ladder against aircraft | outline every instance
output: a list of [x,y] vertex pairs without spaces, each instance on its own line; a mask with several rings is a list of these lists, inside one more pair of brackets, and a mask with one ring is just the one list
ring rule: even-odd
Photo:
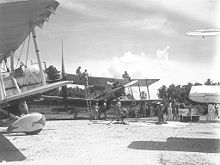
[[92,117],[93,119],[92,109],[92,105],[90,95],[90,90],[88,76],[86,76],[84,77],[85,81],[85,91],[86,103],[87,111],[89,114],[91,119]]
[[138,110],[136,106],[137,106],[133,93],[133,91],[131,87],[128,88],[129,92],[129,93],[131,96],[130,101],[131,99],[131,107],[135,114],[135,117],[138,118],[139,116]]

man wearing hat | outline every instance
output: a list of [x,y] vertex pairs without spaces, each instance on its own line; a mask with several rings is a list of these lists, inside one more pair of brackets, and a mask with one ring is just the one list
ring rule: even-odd
[[119,98],[117,98],[117,101],[115,105],[116,107],[116,116],[118,122],[119,120],[119,116],[122,106],[121,108],[121,103]]

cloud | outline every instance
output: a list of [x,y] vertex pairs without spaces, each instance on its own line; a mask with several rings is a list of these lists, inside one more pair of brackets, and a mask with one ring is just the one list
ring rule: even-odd
[[[216,16],[217,12],[218,14],[218,10],[217,6],[218,6],[220,2],[219,1],[203,0],[199,1],[193,0],[195,1],[177,0],[173,1],[161,0],[149,0],[147,1],[137,1],[133,2],[135,5],[140,7],[145,8],[149,7],[150,8],[154,8],[155,11],[163,9],[165,11],[169,11],[173,13],[173,14],[180,15],[187,17],[193,20],[196,20],[208,23],[215,24],[218,22]],[[214,19],[209,19],[212,18]]]
[[[100,76],[109,77],[122,78],[122,75],[126,70],[132,78],[158,78],[162,80],[156,83],[150,87],[151,93],[151,98],[156,98],[157,89],[163,84],[167,85],[171,83],[172,75],[178,76],[178,70],[177,72],[179,66],[178,62],[169,58],[169,46],[164,47],[166,48],[156,50],[154,54],[145,54],[144,52],[140,53],[133,53],[129,51],[124,53],[124,55],[117,57],[113,57],[107,60],[98,60],[90,59],[83,62],[75,65],[76,66],[82,66],[83,70],[88,69],[90,76]],[[134,89],[133,91],[136,98],[140,98],[139,97],[138,89]],[[140,90],[146,90],[145,88]]]
[[168,50],[171,48],[168,46],[166,47],[162,50],[157,50],[156,56],[158,57],[158,63],[161,67],[165,68],[169,67],[173,69],[173,67],[177,66],[177,62],[176,61],[172,61],[169,59],[169,55]]
[[85,5],[81,4],[83,3],[78,3],[74,1],[70,0],[58,0],[61,6],[67,9],[68,9],[76,11],[84,11],[86,9]]
[[157,77],[161,77],[166,73],[168,74],[174,71],[174,70],[178,65],[177,61],[171,60],[169,58],[169,54],[168,52],[169,46],[168,46],[164,48],[164,49],[156,51],[155,55],[146,55],[145,53],[135,54],[131,53],[133,52],[126,52],[123,56],[119,57],[114,57],[111,62],[111,64],[108,70],[110,74],[120,77],[125,70],[129,73],[131,77],[136,78],[142,78],[149,77],[147,78]]
[[152,78],[169,79],[170,75],[174,75],[176,70],[179,66],[178,62],[169,58],[169,46],[164,47],[166,48],[156,50],[154,54],[145,54],[144,52],[138,53],[133,53],[129,51],[124,53],[124,55],[117,57],[111,57],[107,59],[90,59],[79,62],[81,63],[76,63],[75,66],[86,66],[86,68],[92,76],[105,76],[112,77],[121,78],[124,71],[127,71],[132,78]]
[[161,28],[165,28],[167,22],[166,18],[158,17],[155,16],[150,18],[137,19],[122,21],[118,23],[118,27],[123,28],[135,28],[137,30],[160,30]]
[[[175,72],[179,66],[178,62],[174,60],[170,60],[168,51],[170,47],[166,46],[164,49],[160,49],[155,52],[155,54],[151,55],[149,54],[147,55],[144,53],[135,54],[131,52],[126,52],[123,56],[119,57],[113,57],[110,65],[108,69],[110,75],[116,75],[117,77],[121,77],[121,76],[124,72],[126,70],[132,78],[157,78],[162,79],[162,82],[156,83],[157,84],[151,86],[151,98],[157,98],[157,90],[160,86],[166,82],[168,82],[172,74],[175,75],[175,73],[178,74],[178,72]],[[138,89],[134,88],[133,91],[135,98],[139,99],[139,94]],[[147,89],[142,88],[141,91],[145,90]]]
[[[195,83],[196,82],[204,82],[208,78],[210,74],[207,70],[207,66],[203,66],[197,63],[190,64],[188,63],[179,62],[174,59],[170,59],[170,55],[169,50],[171,49],[168,45],[162,49],[155,50],[155,53],[150,54],[150,53],[145,54],[144,52],[140,53],[134,53],[130,51],[126,52],[121,56],[117,57],[94,59],[90,58],[86,60],[74,64],[74,66],[82,66],[82,69],[88,69],[88,71],[91,76],[112,77],[117,78],[121,78],[124,71],[127,71],[132,79],[139,78],[148,78],[150,79],[157,78],[161,80],[150,87],[151,98],[156,98],[157,90],[163,85],[170,86],[168,85],[174,84],[183,85],[189,82]],[[72,67],[69,73],[73,73],[72,69],[73,63],[67,64]],[[136,92],[136,96],[138,97],[138,92]]]

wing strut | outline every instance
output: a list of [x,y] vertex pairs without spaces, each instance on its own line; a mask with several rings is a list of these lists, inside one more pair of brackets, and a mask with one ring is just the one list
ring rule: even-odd
[[147,80],[146,78],[146,84],[148,96],[148,99],[150,99],[150,98],[149,85],[148,86]]
[[0,100],[4,99],[6,97],[6,93],[3,80],[2,73],[0,69]]
[[138,82],[139,95],[140,99],[142,99],[140,86]]
[[[14,53],[12,50],[10,53],[11,70],[11,78],[13,83],[17,90],[18,94],[21,94],[22,93],[16,80],[14,77],[15,74],[14,69]],[[19,108],[22,113],[24,114],[28,114],[28,107],[26,103],[26,101],[21,101],[19,104]]]
[[35,27],[32,27],[32,32],[34,45],[37,58],[40,71],[41,78],[42,82],[42,85],[45,86],[46,85],[46,81],[43,70],[40,56],[40,53],[37,42],[37,38],[35,30]]
[[10,68],[11,66],[10,70],[11,68],[10,73],[13,77],[15,72],[14,69],[15,71],[14,66],[14,52],[12,51],[10,51]]

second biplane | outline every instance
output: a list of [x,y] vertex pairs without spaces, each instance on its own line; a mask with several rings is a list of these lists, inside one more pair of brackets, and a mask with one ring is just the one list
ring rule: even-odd
[[[133,107],[139,104],[148,103],[148,104],[152,103],[156,101],[162,101],[160,100],[151,100],[150,97],[149,86],[158,81],[160,79],[133,79],[127,82],[125,79],[121,79],[102,77],[93,77],[91,76],[86,78],[84,77],[79,77],[78,75],[70,74],[65,74],[64,67],[62,67],[62,79],[72,81],[72,84],[79,85],[84,85],[85,97],[83,98],[71,97],[67,97],[68,95],[66,89],[62,89],[62,96],[48,96],[44,95],[40,97],[44,99],[34,103],[38,104],[45,105],[49,104],[58,106],[63,105],[64,110],[68,110],[71,109],[71,112],[75,114],[75,118],[79,110],[77,109],[72,109],[75,107],[82,107],[86,108],[91,117],[93,118],[92,113],[93,107],[97,102],[101,110],[103,107],[105,101],[107,106],[104,111],[108,109],[116,103],[115,99],[125,96],[125,89],[128,89],[129,93],[131,97],[128,99],[120,99],[123,105]],[[143,99],[139,100],[135,100],[133,96],[132,87],[139,87],[139,92],[140,92],[141,87],[147,87],[148,98]],[[62,61],[62,66],[64,66],[63,63]],[[63,62],[63,57],[62,60]],[[106,118],[106,113],[105,116]]]

